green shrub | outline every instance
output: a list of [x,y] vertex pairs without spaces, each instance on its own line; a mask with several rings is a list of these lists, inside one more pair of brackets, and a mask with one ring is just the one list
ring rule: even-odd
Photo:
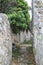
[[30,16],[28,11],[30,7],[28,6],[27,2],[24,1],[26,0],[1,0],[0,3],[0,8],[1,8],[0,12],[3,12],[7,14],[9,18],[12,31],[15,33],[17,33],[21,31],[22,29],[24,32],[25,29],[29,29],[30,25],[29,27],[30,21]]

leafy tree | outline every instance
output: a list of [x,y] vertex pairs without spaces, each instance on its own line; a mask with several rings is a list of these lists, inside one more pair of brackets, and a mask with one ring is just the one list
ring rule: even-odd
[[16,33],[20,32],[20,30],[24,30],[22,31],[27,30],[29,29],[30,20],[30,16],[28,11],[30,7],[28,6],[27,2],[24,1],[26,0],[2,0],[0,1],[1,5],[1,12],[3,12],[7,14],[10,20],[11,27],[13,32]]
[[3,13],[1,12],[5,13],[5,12],[8,7],[8,0],[0,0],[0,12]]
[[11,21],[11,23],[10,21],[11,27],[14,33],[16,33],[20,31],[21,30],[25,31],[24,30],[26,29],[27,31],[29,28],[30,20],[30,16],[28,10],[30,7],[29,8],[27,2],[24,1],[26,0],[14,0],[16,1],[12,1],[14,2],[10,4],[15,4],[15,6],[12,6],[10,10],[11,13],[10,16],[8,11],[8,15]]

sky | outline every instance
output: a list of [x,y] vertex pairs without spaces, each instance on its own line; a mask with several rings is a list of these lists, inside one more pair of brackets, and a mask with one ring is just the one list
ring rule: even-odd
[[[24,0],[27,1],[28,5],[31,7],[32,7],[32,3],[31,5],[32,1],[33,0]],[[32,17],[32,11],[29,11],[30,15],[30,20]]]
[[31,6],[31,4],[32,0],[24,0],[27,1],[28,5]]

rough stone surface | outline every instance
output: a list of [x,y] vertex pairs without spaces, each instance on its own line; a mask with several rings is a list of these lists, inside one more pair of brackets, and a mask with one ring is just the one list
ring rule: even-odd
[[32,35],[30,31],[29,32],[29,29],[27,33],[26,30],[24,31],[20,31],[20,35],[19,33],[15,34],[12,34],[13,43],[14,42],[23,43],[25,41],[29,41],[31,39]]
[[5,14],[1,13],[0,14],[0,65],[10,65],[10,64],[12,57],[12,43],[11,36],[10,25],[8,19],[8,18]]
[[37,65],[43,65],[43,4],[42,0],[33,0],[33,12],[34,10],[33,19],[33,28],[34,38],[34,42],[35,54],[36,52],[35,57]]

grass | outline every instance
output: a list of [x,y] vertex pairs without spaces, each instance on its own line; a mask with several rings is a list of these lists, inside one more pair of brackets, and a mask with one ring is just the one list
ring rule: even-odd
[[[27,57],[28,61],[28,65],[34,65],[35,64],[33,54],[33,47],[31,46],[32,47],[27,47],[28,55],[28,59]],[[20,46],[18,45],[16,50],[14,51],[13,49],[13,56],[14,60],[18,61],[18,58],[21,54],[19,50],[20,50]],[[32,41],[30,40],[28,41],[23,41],[25,42],[21,44],[32,44]]]
[[28,53],[33,53],[33,50],[32,52],[33,48],[32,47],[28,47],[27,49]]
[[27,42],[26,40],[22,43],[20,44],[32,44],[32,40],[28,40]]
[[[16,50],[12,50],[13,55],[12,55],[14,57],[14,59],[18,59],[18,58],[21,55],[19,50],[20,50],[20,45],[18,45]],[[27,41],[25,40],[22,44],[32,44],[32,41],[31,40]],[[29,52],[33,52],[31,51],[32,50],[32,47],[30,47],[26,49],[28,50]],[[21,44],[21,43],[20,44]]]
[[13,58],[17,60],[20,55],[20,51],[19,53],[20,48],[18,46],[16,50],[12,50],[12,51],[13,56],[12,54]]

